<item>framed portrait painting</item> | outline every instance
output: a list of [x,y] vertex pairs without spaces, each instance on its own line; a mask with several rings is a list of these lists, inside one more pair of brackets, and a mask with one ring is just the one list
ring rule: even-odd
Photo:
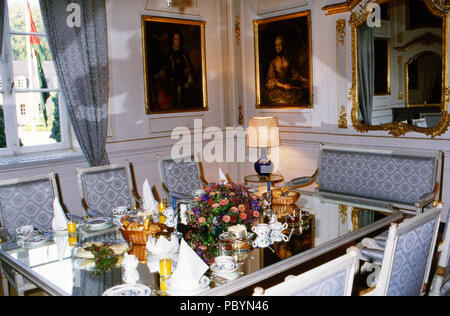
[[256,89],[257,108],[313,108],[313,101],[312,45],[311,35],[311,11],[306,11],[293,14],[254,21],[255,43]]
[[153,114],[200,111],[208,111],[207,101],[205,35],[205,22],[157,17],[142,16],[142,25],[144,73],[146,108],[146,114]]

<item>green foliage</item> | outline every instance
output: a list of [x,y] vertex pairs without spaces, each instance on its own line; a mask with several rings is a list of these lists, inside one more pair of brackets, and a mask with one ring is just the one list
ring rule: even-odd
[[118,258],[110,248],[109,249],[108,243],[99,247],[94,245],[86,249],[92,252],[95,258],[95,267],[94,274],[99,275],[103,272],[109,273],[113,267],[118,263]]
[[60,143],[61,141],[61,130],[60,125],[59,104],[59,97],[57,92],[56,94],[51,97],[51,102],[53,103],[54,109],[53,116],[53,120],[50,138],[55,140],[56,142]]
[[4,121],[4,117],[3,106],[0,106],[0,148],[5,148],[6,146],[6,138]]
[[[25,11],[23,5],[14,5],[14,1],[11,6],[10,3],[9,11],[10,23],[12,31],[28,32],[28,28],[26,25],[26,18],[25,14],[28,14],[28,11]],[[13,61],[27,61],[27,40],[29,40],[29,36],[19,35],[11,35],[11,41],[13,56]],[[42,19],[40,11],[38,8],[31,8],[32,15],[38,32],[45,33]],[[44,56],[46,61],[51,61],[51,56],[46,38],[40,37],[42,48]]]

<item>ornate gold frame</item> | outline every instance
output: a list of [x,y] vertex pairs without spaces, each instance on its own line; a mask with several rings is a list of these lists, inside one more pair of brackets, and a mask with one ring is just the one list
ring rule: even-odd
[[[142,39],[143,66],[144,70],[145,100],[146,115],[153,114],[182,113],[183,112],[197,112],[208,111],[207,76],[206,53],[205,26],[207,22],[201,21],[178,19],[158,17],[143,15],[141,19]],[[146,45],[147,35],[145,29],[145,24],[148,22],[157,22],[177,24],[184,25],[199,26],[201,34],[201,45],[202,67],[202,84],[203,104],[198,106],[198,109],[186,109],[166,111],[155,111],[151,109],[150,98],[150,93],[148,90],[148,82],[149,84],[147,61],[151,52],[146,52]]]
[[448,87],[448,42],[449,14],[441,11],[434,6],[431,0],[423,0],[431,12],[437,16],[440,16],[443,20],[443,60],[442,67],[443,71],[442,86],[441,121],[435,128],[423,128],[398,122],[374,126],[368,126],[359,121],[359,113],[358,90],[357,78],[358,74],[357,59],[357,28],[366,21],[370,14],[367,10],[368,5],[375,3],[383,3],[388,1],[382,0],[360,0],[361,3],[356,10],[352,11],[349,22],[351,26],[352,40],[352,85],[351,94],[353,102],[352,115],[351,113],[353,127],[358,131],[364,133],[371,131],[387,131],[392,135],[396,137],[402,136],[409,132],[416,132],[425,134],[433,138],[441,135],[445,133],[449,126],[450,120],[448,112],[448,104],[450,97],[450,90]]
[[[313,100],[313,67],[312,44],[312,34],[311,11],[307,10],[302,12],[286,15],[265,19],[257,20],[253,21],[254,27],[255,54],[256,86],[256,109],[301,109],[305,108],[310,109],[314,107]],[[260,80],[259,49],[259,25],[274,22],[297,18],[306,16],[308,25],[308,42],[309,50],[308,54],[309,62],[309,105],[299,106],[266,105],[261,104],[261,84]]]

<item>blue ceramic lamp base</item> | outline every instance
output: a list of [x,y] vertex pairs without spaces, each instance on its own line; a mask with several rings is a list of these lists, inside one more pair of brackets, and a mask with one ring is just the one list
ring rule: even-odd
[[273,165],[271,161],[267,158],[267,149],[265,148],[261,148],[261,156],[259,160],[254,164],[255,170],[260,177],[262,177],[269,178],[273,171]]

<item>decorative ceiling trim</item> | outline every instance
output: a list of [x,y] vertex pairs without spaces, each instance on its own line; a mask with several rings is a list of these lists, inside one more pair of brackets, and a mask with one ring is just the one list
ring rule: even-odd
[[330,15],[348,12],[349,12],[362,0],[347,0],[347,1],[339,3],[328,5],[323,7],[321,10],[326,11],[325,15]]

